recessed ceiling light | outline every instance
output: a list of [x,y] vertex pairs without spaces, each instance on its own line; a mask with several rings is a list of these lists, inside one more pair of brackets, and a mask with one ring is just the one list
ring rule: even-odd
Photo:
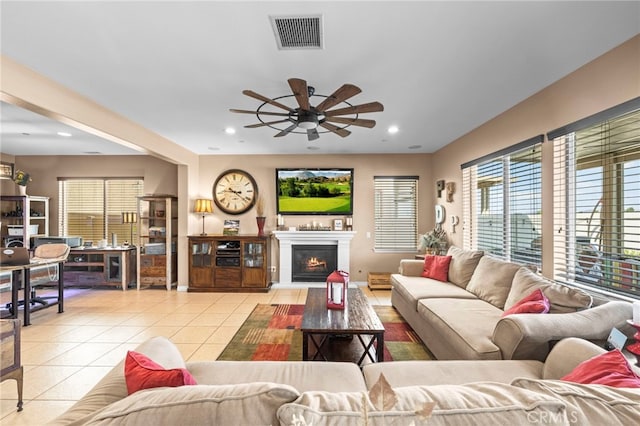
[[399,130],[399,128],[397,126],[393,125],[388,128],[388,133],[393,134],[397,133]]
[[417,149],[422,148],[422,145],[412,145],[407,148],[409,149]]
[[21,134],[25,136],[30,136],[30,133],[24,132]]
[[310,150],[319,150],[319,147],[315,146],[308,146],[307,149]]
[[72,135],[71,133],[65,132],[57,132],[57,135],[64,137],[71,137]]
[[91,155],[100,155],[101,153],[102,152],[94,151],[88,151],[84,152],[84,154]]
[[231,135],[235,134],[236,132],[236,130],[235,129],[231,127],[226,127],[228,128],[224,128],[226,129],[224,130],[226,134]]
[[217,151],[221,149],[218,147],[208,147],[208,150],[215,151]]

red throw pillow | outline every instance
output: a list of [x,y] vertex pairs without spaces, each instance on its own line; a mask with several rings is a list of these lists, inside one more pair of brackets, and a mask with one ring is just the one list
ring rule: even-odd
[[423,277],[430,278],[440,281],[447,282],[448,280],[448,274],[449,266],[452,256],[426,255],[422,275]]
[[561,378],[561,380],[584,384],[597,384],[606,385],[614,387],[640,388],[640,377],[632,370],[622,352],[617,348],[612,351],[596,356],[581,363],[570,373]]
[[544,294],[541,289],[537,289],[527,296],[522,299],[502,314],[503,317],[513,314],[530,313],[548,313],[550,308],[550,303],[548,299]]
[[185,385],[193,385],[197,384],[192,375],[185,368],[166,369],[153,361],[145,355],[134,351],[128,351],[125,361],[125,378],[127,389],[129,395],[140,390],[158,387],[175,387]]

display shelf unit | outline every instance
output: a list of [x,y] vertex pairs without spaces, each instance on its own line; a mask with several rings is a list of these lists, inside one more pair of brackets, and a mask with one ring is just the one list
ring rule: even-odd
[[270,260],[270,237],[215,235],[209,236],[189,236],[190,253],[189,258],[189,292],[267,292],[272,284],[269,270]]
[[[0,206],[2,227],[1,231],[2,237],[2,246],[7,247],[14,246],[12,247],[20,246],[31,248],[32,241],[32,237],[49,235],[49,197],[40,196],[8,195],[1,195],[0,200],[1,208]],[[20,235],[9,235],[9,225],[22,226]],[[32,227],[37,225],[38,229],[37,232],[32,232]]]
[[165,286],[167,290],[171,290],[172,286],[177,283],[177,228],[178,218],[177,197],[169,195],[145,195],[138,198],[138,212],[140,236],[137,253],[138,259],[137,290],[142,286],[155,286],[160,285]]
[[136,251],[134,247],[119,247],[106,249],[94,248],[79,248],[71,249],[68,259],[64,266],[64,286],[85,286],[112,285],[121,286],[124,291],[131,285],[135,284],[136,272]]

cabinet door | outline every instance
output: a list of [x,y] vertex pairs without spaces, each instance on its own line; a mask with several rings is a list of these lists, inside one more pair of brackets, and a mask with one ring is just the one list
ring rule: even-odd
[[213,288],[213,262],[212,247],[213,243],[210,241],[190,241],[190,270],[189,283],[190,287],[199,288]]
[[264,241],[245,241],[243,244],[243,256],[242,260],[243,264],[243,275],[242,279],[243,287],[264,287],[266,278],[266,247]]

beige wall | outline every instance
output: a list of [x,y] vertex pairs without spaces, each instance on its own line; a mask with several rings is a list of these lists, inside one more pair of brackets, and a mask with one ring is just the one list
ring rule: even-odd
[[[640,35],[632,39],[562,79],[435,153],[432,159],[432,171],[434,179],[443,179],[456,182],[457,190],[453,203],[444,203],[448,214],[462,215],[461,192],[461,164],[538,135],[542,134],[640,96]],[[552,265],[553,247],[552,242],[553,226],[551,213],[553,209],[552,191],[553,179],[552,174],[553,160],[552,143],[546,141],[543,145],[543,272],[547,277],[552,275]],[[455,244],[462,245],[462,226],[458,233],[451,235]]]

